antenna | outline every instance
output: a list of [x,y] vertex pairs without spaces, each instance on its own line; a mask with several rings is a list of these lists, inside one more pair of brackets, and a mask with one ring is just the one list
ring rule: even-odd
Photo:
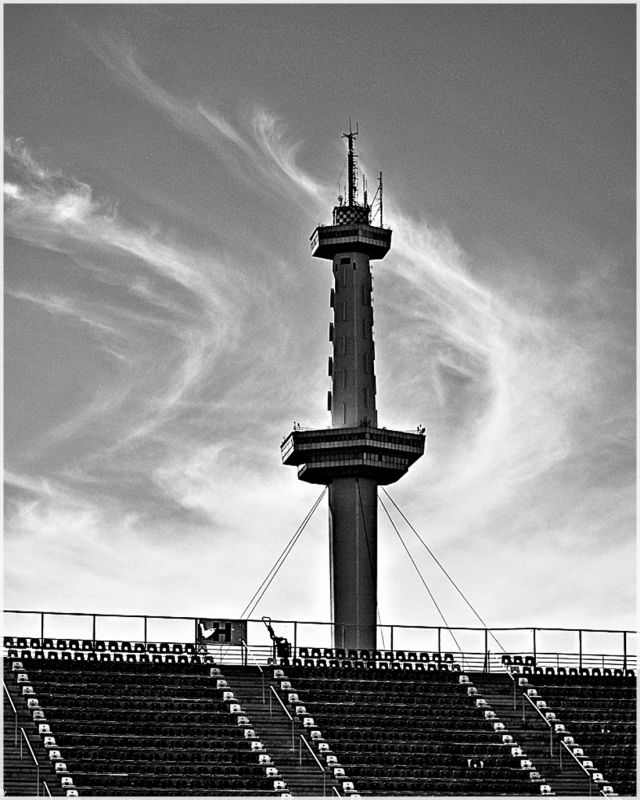
[[363,172],[362,178],[363,184],[363,204],[366,209],[368,207],[367,198],[367,188],[366,177]]
[[353,207],[355,198],[357,179],[357,172],[356,157],[353,150],[353,143],[354,139],[358,133],[358,126],[356,122],[356,131],[352,130],[351,118],[349,121],[349,133],[342,133],[342,137],[348,139],[348,205]]
[[382,177],[382,173],[380,170],[379,177],[379,201],[380,223],[380,227],[383,227],[383,190]]

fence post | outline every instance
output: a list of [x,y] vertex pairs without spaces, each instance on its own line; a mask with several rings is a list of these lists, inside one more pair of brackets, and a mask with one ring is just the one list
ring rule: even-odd
[[626,672],[627,666],[627,632],[626,629],[623,633],[623,667]]
[[485,667],[484,672],[490,672],[490,667],[488,647],[488,631],[486,627],[484,630],[484,655]]
[[393,653],[394,649],[394,627],[392,624],[390,627],[390,649]]
[[40,620],[40,634],[41,642],[43,645],[44,635],[44,625],[45,613],[41,611]]
[[582,631],[581,628],[578,632],[579,638],[579,667],[581,670],[582,666]]
[[96,616],[94,613],[92,616],[92,641],[95,646],[96,638]]
[[533,651],[534,665],[537,665],[537,649],[536,632],[536,628],[532,628],[533,647]]
[[441,627],[438,627],[438,638],[437,636],[438,644],[438,652],[439,658],[441,655]]

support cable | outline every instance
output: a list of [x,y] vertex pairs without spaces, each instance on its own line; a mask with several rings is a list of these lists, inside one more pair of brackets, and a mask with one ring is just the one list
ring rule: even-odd
[[382,500],[379,498],[381,506],[387,515],[396,534],[400,540],[420,579],[429,595],[452,638],[454,641],[459,652],[462,653],[462,649],[453,632],[434,596],[428,586],[422,574],[399,531]]
[[421,537],[402,511],[398,506],[383,486],[383,491],[387,497],[429,554],[440,568],[450,582],[482,625],[489,633],[492,638],[504,653],[506,652],[504,647],[492,632],[487,624],[482,618],[452,578],[439,560]]
[[239,619],[244,619],[251,616],[260,601],[268,589],[289,554],[297,542],[321,501],[327,490],[326,485],[301,524],[293,535],[276,561],[269,571],[241,614]]

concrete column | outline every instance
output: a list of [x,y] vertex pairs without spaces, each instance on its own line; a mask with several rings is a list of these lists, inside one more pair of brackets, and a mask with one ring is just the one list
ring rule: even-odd
[[334,321],[332,401],[332,427],[358,427],[366,417],[372,426],[377,425],[375,371],[374,367],[373,312],[371,298],[371,270],[368,256],[364,253],[352,252],[336,254],[333,262],[334,280]]
[[372,650],[376,648],[377,582],[377,483],[370,479],[351,477],[335,478],[329,486],[329,516],[331,559],[331,576],[335,647]]

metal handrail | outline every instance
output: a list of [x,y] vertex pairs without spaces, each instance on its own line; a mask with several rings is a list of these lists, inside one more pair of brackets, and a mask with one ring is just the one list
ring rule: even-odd
[[39,796],[40,784],[40,765],[38,760],[31,746],[24,728],[22,726],[20,729],[22,736],[20,743],[20,759],[23,759],[22,738],[24,738],[34,763],[36,767],[36,796]]
[[336,786],[333,786],[332,789],[334,795],[338,797],[342,797],[342,796]]
[[294,722],[294,719],[284,704],[282,700],[273,686],[269,687],[271,692],[276,698],[287,716],[291,722]]
[[245,649],[245,666],[247,661],[249,657],[258,668],[262,678],[262,701],[264,705],[266,703],[265,682],[265,678],[264,671],[261,666],[249,651],[249,646],[242,638],[241,643]]
[[324,773],[325,768],[318,758],[317,756],[308,742],[305,736],[301,734],[300,737],[301,742],[304,743],[318,765],[318,766]]
[[[589,784],[589,796],[593,795],[592,794],[592,786],[593,784],[590,772],[582,763],[579,759],[572,751],[565,741],[561,740],[561,744],[578,765],[588,778]],[[562,752],[560,749],[560,756]]]
[[7,697],[11,706],[14,716],[14,745],[18,746],[17,745],[18,741],[18,716],[17,711],[12,699],[5,681],[3,679],[3,685],[6,697]]
[[271,695],[275,696],[284,712],[291,722],[292,751],[295,752],[295,733],[294,729],[295,721],[288,709],[287,709],[279,695],[273,686],[270,686],[270,716],[272,712],[271,699]]
[[538,706],[532,701],[530,696],[524,691],[522,694],[523,699],[526,699],[532,707],[538,714],[541,718],[547,725],[548,727],[552,728],[552,724],[544,715],[540,710]]
[[[636,669],[637,659],[633,647],[629,650],[629,636],[637,636],[636,632],[628,630],[556,627],[543,628],[528,626],[504,626],[488,628],[484,626],[432,626],[402,624],[376,625],[380,637],[384,641],[385,631],[390,630],[391,646],[393,650],[394,632],[401,635],[405,642],[401,649],[415,649],[415,645],[406,644],[406,632],[437,633],[438,653],[441,649],[441,636],[446,633],[465,632],[484,635],[485,646],[480,650],[468,645],[458,660],[463,670],[491,671],[499,655],[489,651],[487,646],[488,636],[505,632],[519,632],[531,638],[531,647],[523,647],[522,643],[509,651],[514,655],[533,655],[539,666],[614,669]],[[12,609],[4,609],[3,614],[39,617],[40,639],[45,639],[45,629],[49,622],[65,617],[90,620],[92,625],[91,635],[85,633],[83,638],[97,640],[96,623],[104,619],[136,620],[144,625],[144,642],[147,642],[147,623],[161,621],[182,621],[186,623],[197,623],[200,617],[181,615],[110,614],[87,612],[72,612]],[[327,621],[278,620],[273,623],[293,626],[294,648],[299,646],[299,631],[307,626],[320,626],[325,633],[335,629],[335,624]],[[572,643],[552,652],[540,648],[539,635],[546,632],[570,634]],[[592,647],[584,651],[584,637],[594,633],[611,635],[615,652],[594,652]],[[241,620],[243,624],[262,624],[262,620],[249,618]],[[238,640],[220,644],[235,651]],[[197,636],[192,633],[181,641],[196,642]],[[131,639],[128,629],[121,637]],[[235,663],[235,652],[231,657],[231,662]],[[574,646],[572,639],[577,636]]]
[[42,781],[42,785],[47,795],[47,796],[51,797],[52,795],[49,789],[48,785],[46,781]]
[[[304,743],[308,750],[310,752],[323,774],[323,797],[327,796],[326,795],[326,772],[325,768],[309,744],[306,738],[301,733],[300,738],[299,736],[301,744]],[[299,755],[300,764],[302,764],[302,751],[300,746],[300,757]]]
[[[549,728],[550,733],[549,750],[550,757],[553,757],[553,741],[554,725],[551,720],[548,719],[525,691],[522,693],[523,701],[526,699],[534,710],[535,710],[542,720],[546,723]],[[524,701],[523,704],[523,720],[524,718],[525,710]]]
[[513,707],[515,711],[517,708],[517,683],[514,675],[511,671],[508,665],[503,664],[505,671],[508,676],[512,680],[513,688]]

